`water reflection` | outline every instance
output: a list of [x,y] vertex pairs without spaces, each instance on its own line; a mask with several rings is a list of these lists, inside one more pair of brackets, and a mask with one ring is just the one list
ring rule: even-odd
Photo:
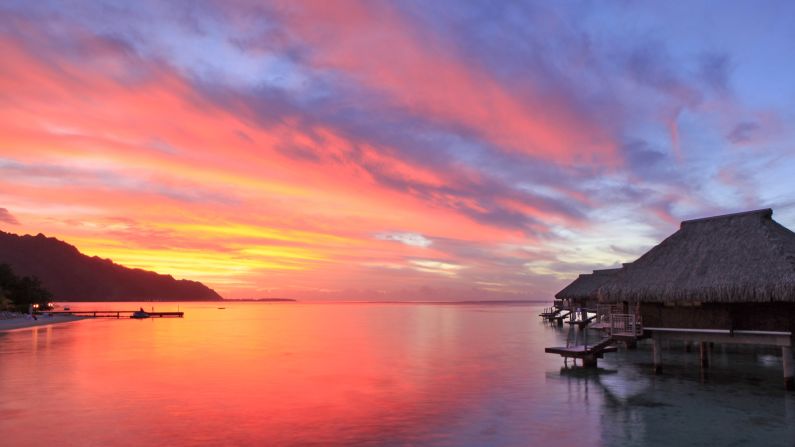
[[[688,353],[684,346],[666,345],[664,374],[660,376],[652,374],[650,346],[642,344],[636,351],[622,351],[601,361],[599,369],[562,368],[558,374],[566,384],[569,395],[585,407],[595,400],[601,402],[599,436],[601,445],[610,446],[721,445],[762,445],[795,446],[795,396],[783,390],[778,376],[781,368],[780,358],[771,357],[771,348],[753,348],[734,346],[716,346],[711,358],[711,368],[701,369],[698,351]],[[554,378],[555,373],[549,372],[547,377]]]
[[[648,347],[608,355],[597,370],[563,369],[560,357],[543,354],[543,347],[564,344],[567,328],[548,327],[537,320],[538,306],[470,306],[371,304],[226,304],[224,311],[211,304],[181,304],[185,319],[85,321],[0,335],[0,432],[6,445],[540,445],[557,446],[689,445],[714,441],[778,445],[792,438],[793,401],[781,391],[774,362],[763,357],[771,353],[741,353],[715,350],[713,371],[706,385],[698,383],[697,355],[672,348],[666,352],[666,375],[652,376]],[[115,304],[105,308],[137,308],[137,304]],[[176,305],[158,304],[158,310],[176,310]],[[740,373],[726,373],[737,366]]]

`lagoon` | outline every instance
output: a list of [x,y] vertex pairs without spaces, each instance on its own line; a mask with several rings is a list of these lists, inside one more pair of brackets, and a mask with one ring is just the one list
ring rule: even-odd
[[0,333],[0,443],[4,446],[280,445],[587,446],[741,445],[792,446],[795,442],[795,393],[784,391],[777,349],[716,346],[708,374],[700,372],[697,352],[687,353],[682,346],[669,346],[664,353],[665,370],[662,376],[652,375],[650,348],[642,342],[637,350],[607,354],[596,370],[564,369],[561,357],[544,353],[544,347],[565,344],[567,328],[550,327],[537,316],[545,304],[295,303],[70,303],[71,309],[145,309],[185,311],[185,319],[116,320],[99,319]]

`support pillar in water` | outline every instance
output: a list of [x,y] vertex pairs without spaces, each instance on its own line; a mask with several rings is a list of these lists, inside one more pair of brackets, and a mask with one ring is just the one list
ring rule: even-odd
[[789,346],[782,346],[783,375],[784,377],[785,386],[787,390],[795,390],[795,366],[793,365],[793,361],[792,348]]
[[653,356],[653,360],[654,370],[655,374],[662,374],[662,361],[661,344],[659,338],[653,335],[652,340]]
[[706,342],[701,342],[700,345],[700,353],[701,367],[704,368],[709,368],[709,344]]

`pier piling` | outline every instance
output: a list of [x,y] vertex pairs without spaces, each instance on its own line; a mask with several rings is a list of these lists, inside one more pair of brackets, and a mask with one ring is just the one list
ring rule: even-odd
[[598,364],[597,363],[597,357],[594,355],[590,355],[582,358],[582,366],[586,368],[597,368]]
[[782,353],[783,371],[785,386],[787,390],[795,390],[795,368],[793,364],[793,360],[792,349],[790,346],[781,346]]
[[700,342],[700,359],[701,367],[705,369],[709,368],[709,344],[706,342]]
[[662,353],[661,344],[659,338],[653,335],[652,340],[653,355],[654,373],[657,374],[662,374]]

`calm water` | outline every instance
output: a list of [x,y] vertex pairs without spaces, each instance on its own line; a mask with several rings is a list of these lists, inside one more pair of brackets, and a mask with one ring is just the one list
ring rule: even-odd
[[[0,334],[0,446],[294,445],[609,446],[716,445],[795,446],[795,394],[782,391],[781,364],[776,350],[716,348],[708,377],[699,373],[697,353],[688,354],[678,345],[665,352],[666,373],[658,378],[649,373],[651,355],[647,346],[606,356],[597,372],[561,371],[562,358],[542,353],[545,346],[565,344],[566,331],[539,322],[540,305],[327,304],[225,303],[225,311],[206,303],[180,303],[185,319],[119,320],[92,320]],[[72,308],[135,308],[138,304],[74,304]],[[156,303],[155,310],[176,310],[178,304]]]

